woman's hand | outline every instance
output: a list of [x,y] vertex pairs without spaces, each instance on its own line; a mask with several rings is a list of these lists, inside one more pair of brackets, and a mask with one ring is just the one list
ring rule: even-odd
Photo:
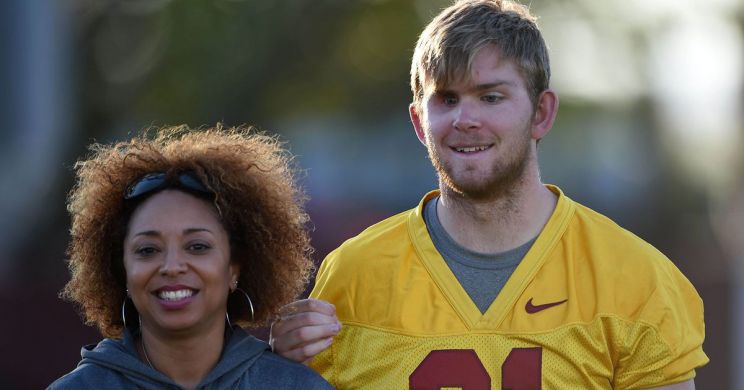
[[280,318],[272,323],[269,342],[274,352],[284,357],[307,365],[313,357],[330,346],[335,335],[339,333],[341,325],[335,314],[335,306],[324,301],[310,298],[293,302],[280,309]]

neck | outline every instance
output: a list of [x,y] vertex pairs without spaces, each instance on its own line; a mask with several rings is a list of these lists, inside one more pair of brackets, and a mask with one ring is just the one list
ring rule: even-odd
[[163,332],[150,331],[147,327],[142,327],[142,333],[140,341],[140,352],[142,360],[170,378],[175,382],[187,389],[194,389],[216,365],[222,352],[224,341],[224,325],[211,327],[205,334],[193,335],[174,335]]
[[538,235],[551,216],[557,202],[557,197],[540,182],[538,170],[534,169],[533,174],[527,174],[507,191],[502,191],[490,198],[475,199],[464,194],[459,194],[440,183],[441,195],[437,210],[443,228],[458,244],[473,251],[483,253],[500,253],[520,246]]

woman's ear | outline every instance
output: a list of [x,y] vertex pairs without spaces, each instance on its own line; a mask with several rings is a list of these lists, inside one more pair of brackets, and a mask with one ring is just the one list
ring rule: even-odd
[[231,292],[235,290],[237,287],[240,274],[240,265],[236,262],[231,262],[229,266],[230,282],[229,287]]

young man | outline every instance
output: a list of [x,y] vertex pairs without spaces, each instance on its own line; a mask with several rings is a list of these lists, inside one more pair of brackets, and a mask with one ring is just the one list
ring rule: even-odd
[[702,301],[690,283],[663,254],[603,216],[571,200],[556,187],[540,183],[536,144],[551,130],[559,100],[549,85],[550,70],[547,49],[533,18],[525,7],[505,0],[460,1],[440,13],[423,31],[414,53],[411,74],[413,98],[409,113],[418,138],[426,147],[439,177],[439,190],[425,195],[417,207],[375,224],[328,255],[321,267],[310,299],[289,305],[273,328],[272,343],[275,351],[299,362],[314,358],[310,364],[338,388],[433,389],[447,388],[480,389],[658,388],[693,389],[694,369],[708,363],[702,348],[704,333]]

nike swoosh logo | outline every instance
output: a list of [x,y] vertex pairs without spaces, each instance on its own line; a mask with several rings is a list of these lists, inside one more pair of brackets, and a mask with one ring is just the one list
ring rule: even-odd
[[538,305],[532,305],[533,298],[530,298],[528,302],[526,303],[525,307],[526,313],[533,314],[541,311],[567,302],[567,299],[561,301],[549,303]]

